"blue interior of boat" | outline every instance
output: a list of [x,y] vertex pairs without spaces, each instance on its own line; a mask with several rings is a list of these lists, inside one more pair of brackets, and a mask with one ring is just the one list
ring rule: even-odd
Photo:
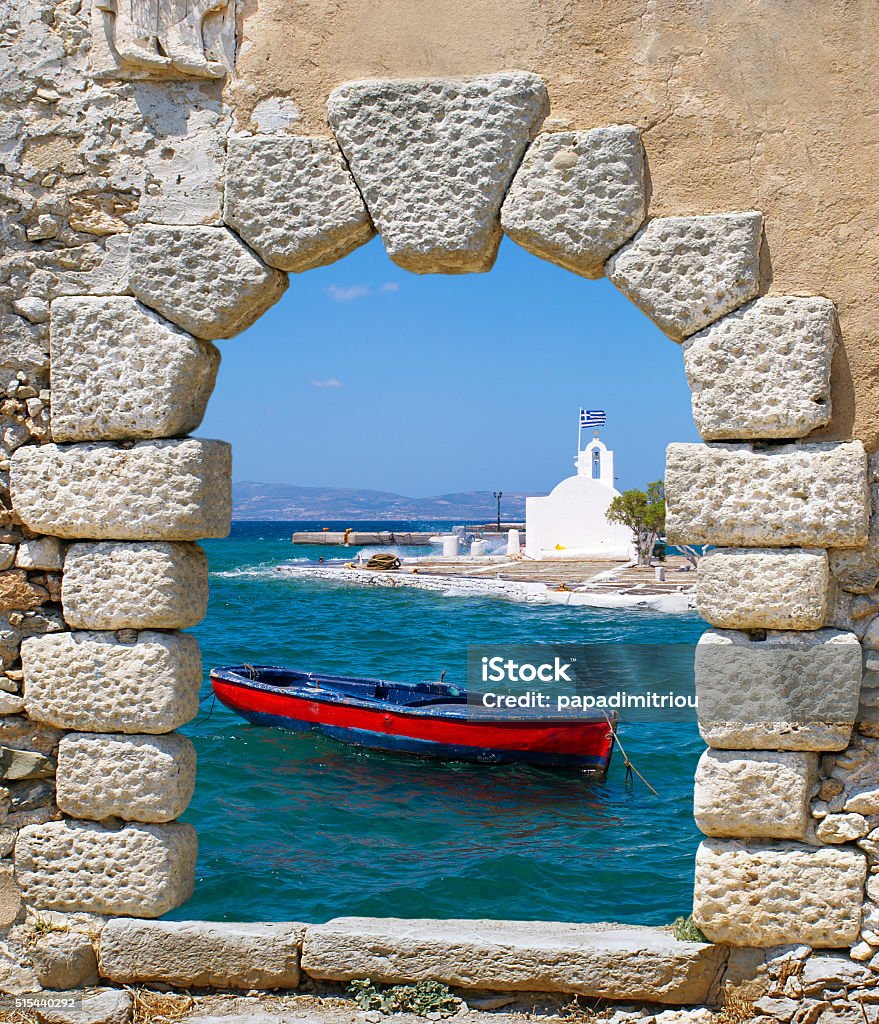
[[330,693],[348,696],[363,700],[412,708],[436,705],[467,705],[467,688],[439,681],[424,681],[412,683],[298,671],[281,667],[245,665],[216,669],[213,674],[219,677],[259,684],[276,688],[312,689],[318,691],[324,689]]

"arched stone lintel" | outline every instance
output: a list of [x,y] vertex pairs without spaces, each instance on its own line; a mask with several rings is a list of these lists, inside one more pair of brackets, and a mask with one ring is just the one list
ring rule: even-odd
[[231,337],[252,324],[279,299],[288,286],[286,275],[266,265],[245,243],[226,227],[144,224],[133,229],[129,245],[129,287],[141,302],[196,337],[209,340]]
[[626,245],[607,261],[606,272],[611,282],[675,341],[681,341],[756,297],[760,287],[760,254],[763,226],[762,215],[756,210],[687,217],[674,216],[653,219]]
[[550,109],[546,87],[539,77],[528,72],[513,71],[460,79],[378,79],[345,83],[330,93],[327,118],[392,261],[415,273],[459,273],[488,271],[493,266],[502,234],[499,217],[502,202],[527,147]]
[[501,210],[501,227],[512,240],[535,255],[590,279],[602,278],[606,261],[640,229],[647,212],[646,166],[640,131],[632,125],[616,125],[587,131],[571,131],[539,134],[530,146],[512,182]]
[[683,341],[684,364],[691,391],[694,421],[705,440],[788,439],[803,437],[831,421],[831,362],[840,335],[835,307],[830,300],[819,297],[760,297]]
[[335,262],[372,238],[375,232],[362,197],[335,141],[327,138],[283,135],[279,136],[232,137],[228,142],[225,185],[224,221],[269,265],[283,271],[302,272]]

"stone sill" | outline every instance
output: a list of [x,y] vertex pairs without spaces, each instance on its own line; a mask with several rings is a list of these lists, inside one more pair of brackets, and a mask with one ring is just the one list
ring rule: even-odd
[[677,941],[667,929],[612,924],[375,918],[337,918],[325,924],[273,923],[168,922],[119,917],[106,923],[99,945],[99,972],[103,979],[126,985],[162,983],[181,988],[288,989],[297,987],[302,973],[317,981],[345,981],[367,977],[375,982],[398,983],[433,980],[462,989],[567,993],[612,1000],[633,1000],[676,1005],[705,1003],[715,991],[728,957],[728,949],[714,944]]

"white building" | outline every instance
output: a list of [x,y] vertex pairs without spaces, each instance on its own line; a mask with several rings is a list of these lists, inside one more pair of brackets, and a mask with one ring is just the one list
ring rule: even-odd
[[625,561],[635,556],[631,532],[627,527],[609,523],[606,518],[606,511],[612,499],[620,493],[614,488],[614,455],[599,439],[597,434],[575,459],[576,475],[564,479],[546,497],[530,497],[526,499],[526,555],[536,558],[561,557],[596,557]]

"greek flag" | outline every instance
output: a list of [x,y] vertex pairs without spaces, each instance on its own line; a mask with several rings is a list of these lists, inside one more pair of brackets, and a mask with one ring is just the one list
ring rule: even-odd
[[594,410],[580,409],[580,427],[594,428],[605,425],[606,421],[606,414],[604,410]]

